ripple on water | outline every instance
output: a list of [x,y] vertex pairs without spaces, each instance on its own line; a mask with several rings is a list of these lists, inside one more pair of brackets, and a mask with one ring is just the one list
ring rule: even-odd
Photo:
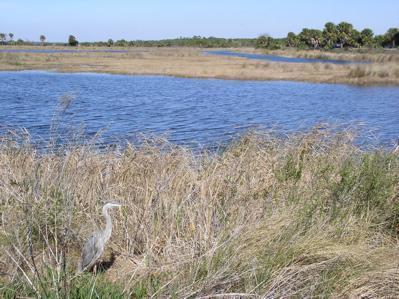
[[102,136],[104,142],[128,139],[133,140],[133,135],[140,132],[159,135],[167,134],[170,140],[179,144],[192,145],[214,145],[228,141],[234,136],[252,127],[261,128],[277,128],[282,132],[293,132],[309,128],[321,122],[336,124],[363,123],[366,130],[377,129],[381,144],[392,145],[399,136],[399,87],[362,87],[334,84],[319,84],[275,81],[271,82],[205,79],[191,79],[156,76],[136,76],[89,74],[75,74],[36,72],[0,72],[0,133],[10,127],[18,128],[26,127],[33,136],[45,140],[49,138],[49,131],[59,99],[64,95],[71,95],[74,99],[68,110],[60,119],[60,130],[64,132],[83,127],[90,136],[102,128],[106,129]]

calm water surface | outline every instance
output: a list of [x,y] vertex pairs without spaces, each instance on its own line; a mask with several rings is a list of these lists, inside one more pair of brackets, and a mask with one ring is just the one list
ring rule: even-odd
[[392,145],[399,136],[399,87],[358,87],[346,85],[305,83],[276,81],[272,82],[205,79],[190,79],[156,76],[133,76],[98,74],[72,74],[26,71],[28,72],[0,72],[0,134],[11,128],[27,128],[35,139],[46,140],[49,136],[50,128],[56,107],[63,96],[68,95],[74,98],[69,108],[60,118],[60,131],[81,128],[90,136],[105,128],[101,141],[106,143],[133,139],[140,133],[160,135],[166,134],[172,142],[192,146],[213,146],[229,140],[234,136],[252,127],[261,128],[273,128],[282,133],[308,129],[324,121],[333,124],[362,122],[365,129],[376,130],[383,145]]

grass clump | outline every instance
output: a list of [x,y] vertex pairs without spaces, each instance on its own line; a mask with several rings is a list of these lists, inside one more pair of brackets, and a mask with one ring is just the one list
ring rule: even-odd
[[4,299],[19,298],[22,294],[24,297],[65,298],[82,298],[80,299],[89,298],[125,298],[122,287],[105,281],[101,278],[95,277],[90,274],[86,274],[82,275],[77,279],[70,281],[67,287],[56,286],[52,284],[55,273],[49,271],[41,277],[42,282],[45,283],[41,288],[37,288],[33,285],[26,284],[16,278],[16,280],[10,282],[2,287],[1,292]]
[[358,66],[355,68],[351,69],[349,73],[349,77],[354,78],[361,78],[366,76],[367,74],[366,68]]
[[[137,147],[130,145],[122,150],[99,151],[89,145],[84,145],[40,153],[27,143],[23,144],[4,139],[0,145],[0,247],[1,296],[7,298],[21,297],[118,298],[135,298],[160,297],[183,298],[222,296],[229,297],[361,297],[390,298],[399,296],[398,248],[399,202],[399,159],[397,155],[383,150],[364,151],[353,145],[351,136],[348,132],[332,133],[327,130],[314,130],[309,133],[280,138],[260,133],[249,134],[234,142],[224,152],[194,154],[187,150],[159,140],[148,141]],[[114,199],[124,204],[122,210],[113,212],[114,230],[103,259],[109,261],[110,255],[116,257],[106,271],[76,275],[75,270],[82,242],[96,226],[103,225],[99,212],[106,199]]]

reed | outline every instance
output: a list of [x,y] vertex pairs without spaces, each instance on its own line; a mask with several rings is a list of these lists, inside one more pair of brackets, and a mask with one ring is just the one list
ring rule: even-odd
[[[1,297],[8,298],[35,296],[80,298],[93,297],[135,298],[160,297],[185,298],[330,297],[347,297],[394,298],[399,296],[398,248],[399,208],[399,159],[397,155],[381,149],[364,151],[353,145],[353,136],[349,131],[335,132],[319,128],[306,133],[280,138],[261,132],[248,134],[233,142],[221,152],[195,153],[162,140],[144,140],[139,146],[129,145],[123,149],[98,150],[90,144],[38,151],[27,141],[4,138],[0,144],[0,265]],[[103,200],[114,199],[124,204],[123,208],[113,213],[114,231],[103,258],[108,261],[112,253],[117,257],[109,269],[94,276],[90,273],[76,275],[75,270],[82,242],[95,227],[103,224],[99,215]]]

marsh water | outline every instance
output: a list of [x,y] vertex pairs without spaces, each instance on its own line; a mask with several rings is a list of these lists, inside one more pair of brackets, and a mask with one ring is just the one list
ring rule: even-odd
[[349,64],[365,64],[369,62],[365,61],[354,61],[342,60],[324,59],[310,58],[290,57],[282,56],[267,54],[245,53],[232,51],[222,50],[216,50],[214,51],[207,51],[206,54],[211,55],[230,56],[235,57],[239,57],[254,60],[262,60],[274,62],[289,63],[325,63],[342,65]]
[[257,81],[202,79],[192,79],[157,76],[133,76],[85,73],[59,73],[32,71],[21,72],[0,72],[0,135],[11,129],[27,128],[34,140],[48,140],[50,133],[56,129],[60,135],[73,131],[82,130],[86,136],[92,136],[101,131],[99,142],[106,143],[122,142],[126,140],[135,141],[139,134],[166,136],[172,142],[192,147],[215,146],[230,140],[235,136],[252,128],[263,129],[272,129],[282,134],[309,129],[320,123],[339,124],[360,124],[366,133],[360,137],[366,143],[371,131],[382,145],[392,146],[399,136],[399,87],[361,87],[333,84],[322,84],[276,81],[263,82]]

